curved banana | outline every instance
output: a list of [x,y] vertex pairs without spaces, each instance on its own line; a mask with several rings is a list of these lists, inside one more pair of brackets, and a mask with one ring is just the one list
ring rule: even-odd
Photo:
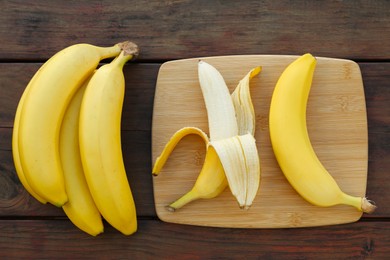
[[122,51],[119,56],[110,63],[99,68],[91,79],[84,94],[80,114],[79,136],[81,157],[86,179],[91,193],[97,207],[104,218],[115,228],[124,234],[129,235],[135,232],[137,228],[136,210],[131,190],[128,181],[123,160],[121,145],[121,119],[125,88],[124,76],[122,71],[124,64],[139,52],[135,45],[134,48],[128,52]]
[[25,97],[21,108],[18,135],[18,144],[20,160],[23,171],[28,183],[35,192],[45,200],[59,207],[66,203],[68,199],[66,194],[59,154],[58,141],[60,128],[63,116],[68,105],[72,97],[76,91],[90,74],[94,71],[102,59],[118,55],[121,49],[119,44],[111,47],[104,48],[86,44],[77,44],[64,49],[59,52],[47,61],[44,65],[36,74]]
[[35,76],[34,76],[29,83],[26,88],[22,95],[18,104],[14,120],[13,130],[12,137],[12,151],[14,164],[16,172],[21,183],[26,190],[31,195],[40,202],[44,204],[48,203],[47,202],[46,200],[39,195],[32,189],[27,180],[23,171],[23,170],[20,159],[18,138],[19,128],[20,115],[24,101],[25,98],[29,90],[31,85],[35,78]]
[[355,197],[342,192],[336,182],[319,160],[311,144],[308,133],[306,123],[306,107],[316,63],[316,59],[310,54],[305,54],[294,61],[286,68],[280,77],[276,85],[273,93],[270,107],[269,122],[270,135],[273,149],[277,160],[281,169],[289,182],[300,195],[309,202],[315,205],[326,207],[340,204],[344,204],[352,206],[363,212],[371,212],[376,208],[367,199],[359,197]]
[[201,198],[206,199],[214,198],[223,192],[228,185],[242,208],[249,208],[258,190],[260,179],[260,170],[258,154],[253,136],[255,129],[254,123],[255,119],[254,111],[249,90],[249,81],[261,71],[261,67],[253,68],[240,82],[231,96],[222,76],[213,66],[201,60],[198,65],[199,80],[206,107],[209,125],[210,140],[203,131],[195,127],[185,127],[176,132],[165,146],[161,154],[156,160],[152,174],[157,176],[165,162],[178,142],[185,136],[189,134],[198,134],[206,144],[207,149],[203,166],[192,189],[166,208],[172,212],[182,207],[190,202]]
[[69,201],[62,206],[63,210],[75,226],[87,233],[93,236],[95,236],[103,232],[104,227],[101,216],[95,204],[91,195],[84,175],[79,148],[79,116],[82,99],[87,85],[90,79],[90,76],[76,93],[69,104],[64,116],[60,131],[59,144],[60,157],[64,176],[65,186]]

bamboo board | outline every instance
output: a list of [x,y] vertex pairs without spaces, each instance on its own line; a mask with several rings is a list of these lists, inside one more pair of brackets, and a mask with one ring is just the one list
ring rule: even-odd
[[[197,62],[201,59],[216,67],[224,78],[231,92],[250,69],[256,66],[262,66],[262,72],[251,80],[251,92],[256,114],[256,131],[255,135],[261,164],[261,181],[259,191],[250,210],[240,210],[228,187],[221,195],[213,199],[195,201],[174,212],[167,211],[164,207],[191,189],[202,166],[205,154],[205,145],[198,136],[187,136],[179,144],[171,155],[159,176],[153,178],[154,197],[157,215],[162,221],[183,224],[220,227],[255,228],[285,228],[329,225],[354,222],[360,219],[362,213],[351,207],[342,205],[326,208],[314,206],[303,200],[287,182],[274,157],[269,137],[268,116],[271,97],[276,81],[286,66],[298,56],[264,55],[239,55],[208,57],[171,61],[163,64],[160,69],[156,85],[152,127],[152,158],[154,162],[174,132],[185,126],[196,126],[208,133],[207,115],[197,76]],[[368,138],[365,99],[361,71],[354,61],[317,57],[317,65],[307,107],[307,122],[309,134],[314,148],[320,160],[336,180],[343,191],[354,196],[364,196],[366,191],[368,155]]]

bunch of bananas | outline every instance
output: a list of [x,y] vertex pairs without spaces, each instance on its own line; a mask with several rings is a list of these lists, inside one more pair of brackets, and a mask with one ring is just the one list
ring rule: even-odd
[[[255,115],[249,91],[249,80],[260,72],[260,67],[253,69],[241,81],[230,97],[225,83],[222,77],[214,67],[201,61],[198,66],[199,80],[207,110],[210,135],[210,141],[205,133],[196,127],[185,127],[174,134],[154,163],[153,174],[158,175],[173,149],[183,136],[190,134],[196,134],[202,137],[207,144],[207,151],[203,167],[192,189],[167,207],[171,212],[194,200],[202,198],[206,199],[216,197],[228,186],[242,208],[248,208],[255,197],[259,187],[260,177],[260,167],[255,142],[253,136],[255,128]],[[350,205],[363,212],[370,213],[374,211],[376,207],[372,202],[363,197],[352,196],[342,192],[338,185],[329,172],[323,166],[316,155],[309,138],[306,123],[306,107],[316,63],[316,59],[310,54],[305,54],[294,61],[283,71],[275,87],[270,105],[269,126],[272,146],[278,163],[287,180],[298,193],[306,200],[314,205],[325,207],[341,204]]]
[[[89,234],[95,236],[104,231],[102,217],[115,228],[126,235],[134,233],[137,228],[136,210],[130,187],[127,178],[122,156],[120,128],[125,85],[123,71],[124,64],[138,55],[138,46],[131,42],[123,42],[110,47],[100,47],[88,44],[76,44],[61,50],[43,64],[30,81],[19,102],[15,116],[12,141],[14,162],[17,174],[22,184],[29,193],[42,203],[49,203],[62,208],[71,221],[79,228]],[[101,60],[114,57],[111,63],[98,67]]]

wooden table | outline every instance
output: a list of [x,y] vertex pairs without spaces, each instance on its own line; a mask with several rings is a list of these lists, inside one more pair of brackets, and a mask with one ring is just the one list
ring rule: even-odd
[[[47,259],[67,258],[140,259],[154,258],[173,259],[241,258],[250,259],[359,259],[363,258],[384,259],[390,256],[390,86],[390,2],[386,0],[370,1],[190,1],[183,0],[149,1],[44,1],[1,0],[0,5],[0,250],[0,259],[26,258]],[[351,59],[359,63],[362,73],[367,106],[369,150],[367,196],[376,202],[378,209],[373,215],[365,215],[356,223],[322,227],[282,229],[241,229],[202,227],[165,223],[157,218],[154,205],[151,169],[151,127],[155,86],[158,70],[163,62],[177,59],[207,56],[243,54],[302,54],[308,51],[318,56]],[[136,62],[125,65],[126,93],[123,115],[122,139],[125,164],[136,202],[139,226],[136,234],[126,237],[106,224],[104,234],[92,237],[80,231],[67,219],[62,210],[51,205],[40,204],[27,193],[17,178],[12,159],[11,140],[14,115],[18,101],[29,80],[43,62],[56,52],[69,45],[82,42],[106,46],[125,40],[132,40],[140,46],[141,54]]]

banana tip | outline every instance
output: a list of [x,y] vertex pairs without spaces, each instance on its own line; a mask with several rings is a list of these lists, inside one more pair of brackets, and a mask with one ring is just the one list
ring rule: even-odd
[[170,212],[174,212],[177,210],[173,207],[168,205],[168,206],[165,207],[167,211],[168,210]]
[[248,205],[244,204],[245,205],[239,205],[239,208],[243,210],[249,210],[251,206],[252,205]]
[[363,212],[366,213],[370,214],[374,212],[375,211],[377,207],[373,201],[366,199],[368,198],[363,198],[362,201],[362,205],[361,207]]

